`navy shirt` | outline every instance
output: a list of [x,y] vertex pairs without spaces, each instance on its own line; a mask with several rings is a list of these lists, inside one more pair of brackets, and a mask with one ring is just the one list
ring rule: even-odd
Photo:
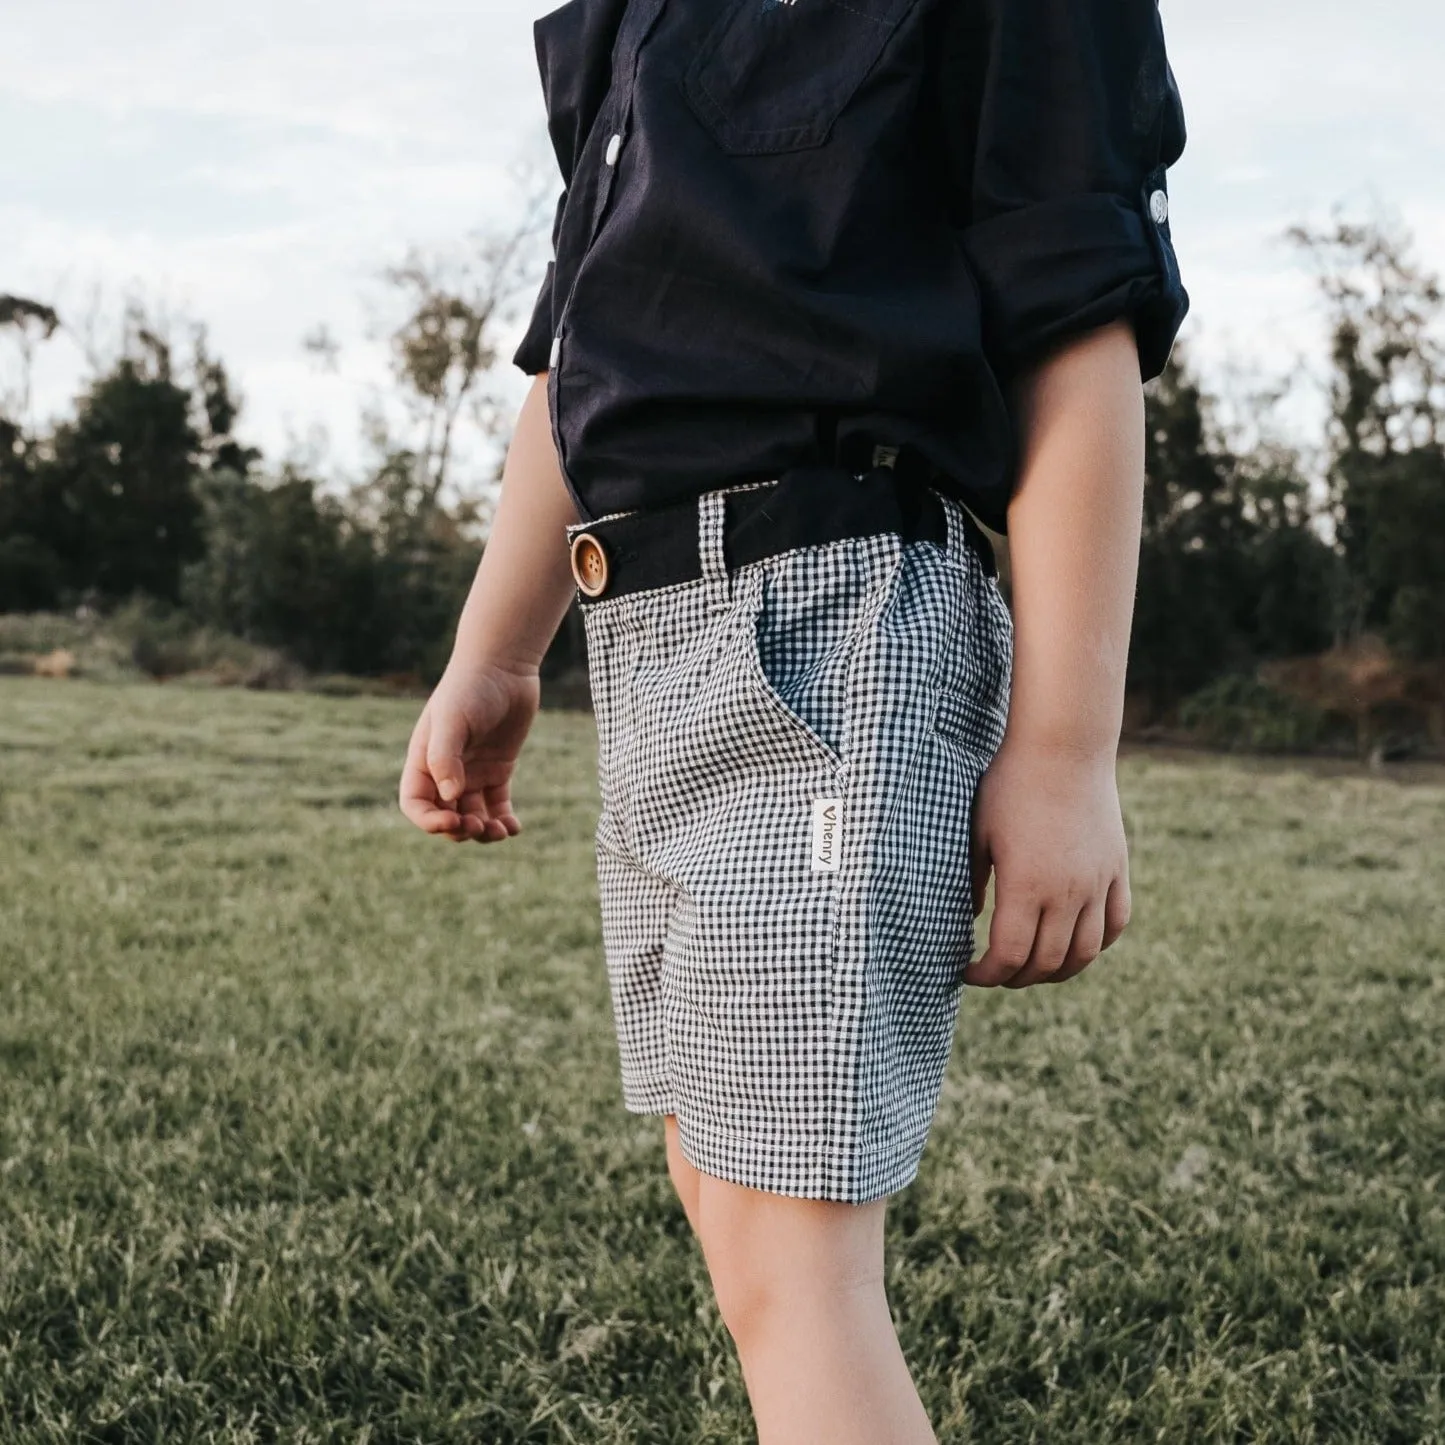
[[878,445],[903,451],[1000,531],[1017,464],[1006,398],[1010,376],[1064,338],[1126,316],[1134,322],[1143,379],[1161,371],[1188,304],[1169,236],[1166,168],[1182,153],[1186,133],[1155,0],[573,0],[535,24],[550,133],[565,184],[556,215],[553,259],[515,361],[528,374],[550,369],[549,403],[561,467],[583,518],[668,503],[721,485],[775,477],[795,466],[870,466]]

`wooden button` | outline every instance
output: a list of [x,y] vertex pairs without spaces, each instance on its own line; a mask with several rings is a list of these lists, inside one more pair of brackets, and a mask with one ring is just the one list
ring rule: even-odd
[[574,538],[571,547],[571,563],[573,575],[579,589],[584,595],[594,598],[600,596],[607,586],[609,575],[609,568],[607,556],[599,540],[590,533],[582,532]]

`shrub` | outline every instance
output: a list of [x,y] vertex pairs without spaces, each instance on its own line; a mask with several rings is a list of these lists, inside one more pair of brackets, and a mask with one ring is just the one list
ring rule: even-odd
[[137,671],[127,643],[118,637],[105,618],[86,607],[72,612],[33,612],[0,614],[0,672],[28,675],[35,671],[37,660],[63,651],[74,655],[74,665],[68,675],[101,680],[134,679]]
[[276,649],[257,645],[214,627],[198,625],[183,611],[145,600],[136,600],[119,609],[110,620],[115,634],[128,646],[131,658],[140,672],[158,680],[198,674],[217,684],[271,690],[290,690],[301,685],[303,670]]
[[1202,743],[1226,749],[1274,752],[1307,751],[1329,740],[1328,718],[1322,711],[1286,694],[1251,676],[1232,674],[1218,678],[1190,696],[1180,707],[1180,723]]

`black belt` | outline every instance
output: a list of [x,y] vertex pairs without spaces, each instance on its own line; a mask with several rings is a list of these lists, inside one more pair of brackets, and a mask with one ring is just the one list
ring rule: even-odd
[[[947,516],[937,492],[923,483],[879,466],[857,476],[832,467],[794,468],[772,483],[725,493],[724,557],[729,570],[803,547],[893,532],[905,542],[930,541],[945,546],[948,539]],[[697,499],[598,520],[571,534],[572,571],[584,602],[695,581],[702,576]],[[992,546],[976,522],[960,508],[966,534],[992,576],[995,570]]]

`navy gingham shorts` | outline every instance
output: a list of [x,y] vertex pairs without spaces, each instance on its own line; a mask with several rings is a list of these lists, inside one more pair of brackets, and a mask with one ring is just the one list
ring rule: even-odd
[[948,542],[904,541],[894,532],[800,548],[729,570],[723,558],[724,490],[698,499],[700,579],[589,602],[582,598],[598,734],[602,808],[595,837],[605,950],[620,1051],[625,1106],[638,1114],[676,1114],[684,1157],[712,1176],[782,1195],[864,1203],[901,1188],[916,1175],[950,1052],[963,973],[973,948],[969,855],[970,815],[976,788],[1004,733],[1012,652],[1012,621],[995,579],[971,541],[959,505],[947,498]]

